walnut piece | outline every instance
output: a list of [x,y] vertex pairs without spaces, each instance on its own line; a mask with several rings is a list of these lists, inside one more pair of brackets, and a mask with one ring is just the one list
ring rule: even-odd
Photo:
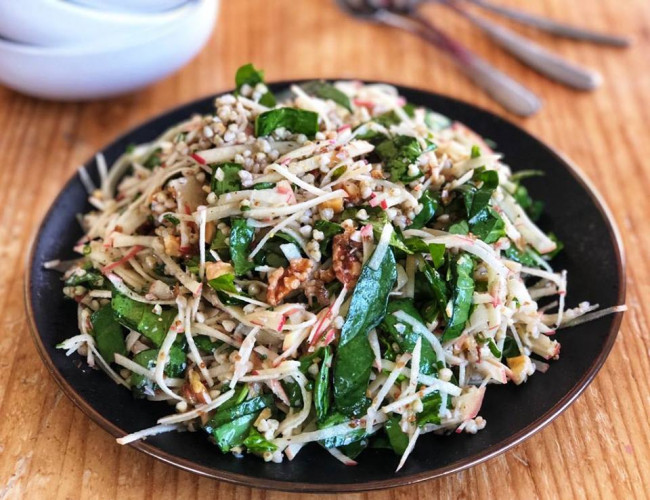
[[306,282],[313,269],[313,264],[311,260],[303,258],[289,260],[289,269],[281,267],[272,272],[268,277],[267,302],[274,306],[278,305],[289,293],[301,287],[302,283]]
[[362,243],[354,241],[350,238],[353,230],[346,230],[345,233],[334,236],[333,241],[333,269],[338,280],[349,289],[354,287],[361,272],[362,264]]

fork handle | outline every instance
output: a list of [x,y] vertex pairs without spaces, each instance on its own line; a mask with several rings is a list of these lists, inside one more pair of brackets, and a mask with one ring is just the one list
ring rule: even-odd
[[520,10],[493,4],[485,0],[467,0],[470,2],[482,8],[522,24],[530,26],[546,32],[556,36],[598,44],[619,47],[626,47],[630,45],[630,39],[626,37],[601,33],[558,22],[551,19],[527,13]]
[[452,60],[464,74],[487,93],[507,110],[520,116],[531,116],[541,108],[541,102],[537,96],[525,87],[497,69],[462,45],[449,37],[426,19],[416,14],[409,16],[393,13],[382,9],[378,14],[377,19],[385,24],[406,30],[418,35],[450,55]]
[[577,65],[549,51],[525,37],[518,34],[509,29],[493,23],[459,7],[454,0],[443,0],[446,5],[464,17],[484,31],[493,41],[517,58],[542,74],[562,84],[581,90],[593,90],[602,83],[602,76],[597,72]]

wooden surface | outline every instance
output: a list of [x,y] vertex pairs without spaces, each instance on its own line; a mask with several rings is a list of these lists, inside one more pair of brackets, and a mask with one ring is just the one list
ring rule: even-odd
[[537,498],[645,498],[650,494],[649,367],[650,281],[649,255],[650,169],[647,152],[650,124],[650,2],[646,0],[508,0],[510,4],[575,23],[632,34],[636,43],[627,51],[578,44],[527,31],[531,36],[565,56],[600,70],[606,81],[595,93],[578,93],[549,82],[509,58],[461,20],[434,4],[424,9],[452,33],[543,97],[546,106],[537,116],[523,121],[508,116],[455,70],[436,50],[409,35],[349,20],[327,0],[224,0],[218,27],[203,53],[179,73],[145,90],[117,99],[85,104],[42,102],[0,88],[0,181],[2,200],[0,222],[0,498],[148,498],[281,499],[299,496],[234,486],[198,477],[166,465],[126,447],[122,447],[72,405],[49,377],[28,335],[22,296],[24,261],[33,232],[54,197],[78,165],[122,131],[177,104],[231,87],[235,68],[249,60],[266,69],[268,80],[310,77],[349,77],[385,80],[429,89],[471,101],[512,119],[576,161],[596,185],[612,209],[625,241],[628,263],[628,312],[610,357],[597,378],[573,406],[548,427],[508,453],[462,473],[410,487],[366,494],[340,496],[354,499]]

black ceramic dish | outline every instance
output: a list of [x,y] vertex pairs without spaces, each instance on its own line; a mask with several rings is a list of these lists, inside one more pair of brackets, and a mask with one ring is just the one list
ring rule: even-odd
[[[399,458],[386,450],[367,450],[360,456],[356,467],[345,467],[317,445],[306,446],[294,461],[279,464],[265,463],[253,455],[240,460],[231,455],[222,455],[203,433],[168,433],[137,442],[133,446],[170,464],[207,476],[249,486],[287,490],[328,492],[368,490],[404,485],[459,471],[495,456],[527,438],[555,418],[585,389],[601,367],[614,342],[623,314],[616,314],[558,333],[562,348],[560,361],[553,361],[547,374],[536,374],[523,386],[489,386],[481,413],[488,423],[486,429],[475,435],[422,436],[404,468],[398,473],[394,472]],[[624,303],[625,277],[622,249],[614,225],[602,203],[585,179],[558,154],[522,130],[498,117],[465,103],[419,90],[400,88],[400,92],[411,102],[428,107],[459,121],[496,142],[507,163],[518,169],[542,169],[547,176],[527,181],[530,193],[547,204],[540,226],[556,233],[565,243],[565,249],[552,264],[557,269],[567,269],[569,278],[568,306],[573,306],[584,299],[605,307]],[[35,343],[47,367],[66,394],[90,417],[112,435],[119,436],[154,425],[158,418],[173,411],[167,404],[133,399],[130,392],[114,383],[102,372],[87,368],[77,355],[66,357],[63,351],[54,348],[57,343],[77,333],[76,306],[62,298],[60,274],[43,269],[43,262],[56,258],[73,258],[72,247],[82,233],[75,219],[76,214],[89,210],[84,189],[77,176],[67,184],[50,209],[37,234],[28,263],[26,283],[26,302]],[[196,113],[212,112],[213,96],[183,106],[160,116],[122,136],[102,151],[110,165],[129,144],[151,141],[168,127]],[[97,181],[97,169],[93,160],[85,165]],[[288,82],[271,85],[274,92],[286,90]]]

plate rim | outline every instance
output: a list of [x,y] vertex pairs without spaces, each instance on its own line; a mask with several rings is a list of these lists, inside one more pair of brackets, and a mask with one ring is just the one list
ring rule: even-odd
[[[142,440],[130,443],[131,447],[165,463],[198,475],[238,485],[279,491],[309,493],[338,493],[371,491],[406,486],[453,474],[480,464],[510,450],[546,427],[570,406],[586,389],[600,371],[611,351],[619,333],[624,312],[616,312],[605,342],[596,359],[569,392],[549,409],[524,428],[480,452],[444,467],[430,471],[355,484],[336,484],[295,482],[260,478],[211,468],[171,454]],[[616,220],[602,195],[585,173],[567,156],[509,119],[467,101],[422,88],[376,80],[360,80],[366,83],[380,83],[395,86],[400,92],[404,90],[427,94],[435,98],[442,98],[461,105],[470,107],[510,126],[533,139],[560,162],[581,186],[592,200],[604,219],[614,245],[619,289],[616,305],[625,304],[627,281],[626,268],[627,264],[623,241]],[[55,204],[77,176],[76,171],[68,179],[51,202],[31,238],[25,264],[23,294],[29,331],[39,356],[61,390],[84,414],[105,431],[116,438],[125,435],[122,430],[104,417],[76,392],[57,368],[48,354],[37,327],[32,306],[31,273],[37,241],[46,223],[51,217]],[[230,89],[209,94],[166,109],[144,120],[115,137],[97,151],[102,151],[125,138],[146,124],[163,116],[234,91]],[[287,88],[313,79],[291,79],[269,82],[271,88]],[[94,155],[83,164],[92,161]],[[331,82],[335,78],[325,78]]]

